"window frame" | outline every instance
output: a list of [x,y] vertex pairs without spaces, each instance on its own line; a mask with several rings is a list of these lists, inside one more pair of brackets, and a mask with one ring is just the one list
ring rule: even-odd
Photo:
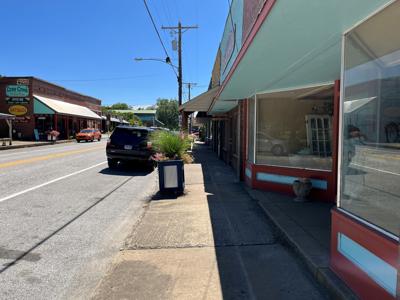
[[[257,132],[259,132],[258,127],[259,122],[258,121],[258,114],[257,112],[258,102],[263,100],[257,98],[258,94],[256,93],[254,94],[255,104],[255,118],[254,131],[255,129],[254,136],[254,159],[253,164],[261,166],[272,167],[277,168],[288,169],[303,170],[319,172],[324,173],[330,173],[334,171],[333,162],[334,164],[333,157],[333,138],[334,140],[333,131],[333,114],[331,117],[330,125],[332,130],[331,135],[332,164],[330,170],[324,169],[312,168],[308,167],[304,168],[304,167],[293,166],[281,165],[270,163],[257,163]],[[334,82],[326,82],[328,83],[312,85],[307,85],[300,87],[295,89],[308,88],[317,87],[321,86],[330,85],[334,88]],[[289,90],[284,89],[282,90],[277,90],[272,92],[284,92]],[[332,98],[332,105],[334,102],[334,98]],[[303,120],[306,121],[306,119]]]
[[343,32],[341,40],[342,41],[341,50],[340,94],[339,109],[338,143],[337,166],[337,183],[336,206],[337,210],[354,219],[366,226],[397,242],[400,242],[400,237],[399,237],[384,229],[361,217],[341,207],[341,200],[342,188],[341,184],[342,178],[342,163],[343,153],[342,149],[343,145],[343,124],[344,114],[343,110],[344,104],[344,88],[345,60],[345,46],[346,36],[359,26],[377,15],[385,9],[397,1],[398,0],[393,0],[383,5],[374,12],[365,18],[361,20]]

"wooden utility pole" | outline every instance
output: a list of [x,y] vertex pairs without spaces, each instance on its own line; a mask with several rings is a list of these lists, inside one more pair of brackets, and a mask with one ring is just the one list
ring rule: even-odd
[[192,100],[191,99],[191,89],[198,84],[196,83],[186,82],[188,83],[183,83],[183,84],[187,85],[188,89],[188,101]]
[[[196,26],[182,26],[180,21],[179,23],[178,21],[178,26],[162,26],[163,31],[164,30],[178,30],[174,32],[178,34],[178,100],[179,106],[182,105],[182,87],[183,83],[182,70],[182,33],[190,29],[196,29],[198,28],[197,24]],[[181,31],[184,30],[183,32]]]

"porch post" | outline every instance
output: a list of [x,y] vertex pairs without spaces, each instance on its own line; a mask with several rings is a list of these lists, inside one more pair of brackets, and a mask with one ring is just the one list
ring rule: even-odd
[[53,122],[54,120],[54,125],[53,129],[56,131],[59,131],[57,130],[58,126],[58,117],[56,113],[54,115]]
[[184,111],[182,111],[182,128],[181,126],[182,131],[184,131],[188,130],[188,113]]
[[9,139],[10,137],[9,145],[12,145],[12,120],[6,120],[7,123],[9,128]]
[[70,137],[70,133],[69,122],[70,119],[67,115],[66,120],[66,126],[67,138],[69,141]]

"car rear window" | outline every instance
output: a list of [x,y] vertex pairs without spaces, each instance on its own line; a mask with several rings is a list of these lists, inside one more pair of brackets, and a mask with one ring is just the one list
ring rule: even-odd
[[81,133],[92,133],[93,131],[94,130],[90,130],[86,129],[88,130],[81,130]]
[[122,144],[133,144],[137,143],[146,139],[148,135],[148,131],[146,130],[135,129],[123,128],[116,128],[112,134],[110,138],[113,143]]

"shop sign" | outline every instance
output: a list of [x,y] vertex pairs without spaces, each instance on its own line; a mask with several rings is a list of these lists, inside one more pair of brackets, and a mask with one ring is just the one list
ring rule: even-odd
[[19,105],[12,105],[14,106],[10,106],[8,111],[12,114],[16,116],[22,116],[26,114],[28,110],[25,106]]
[[8,85],[6,88],[6,96],[11,97],[25,97],[29,96],[29,87],[26,85]]
[[6,97],[6,103],[11,104],[25,104],[29,103],[30,100],[29,97]]

